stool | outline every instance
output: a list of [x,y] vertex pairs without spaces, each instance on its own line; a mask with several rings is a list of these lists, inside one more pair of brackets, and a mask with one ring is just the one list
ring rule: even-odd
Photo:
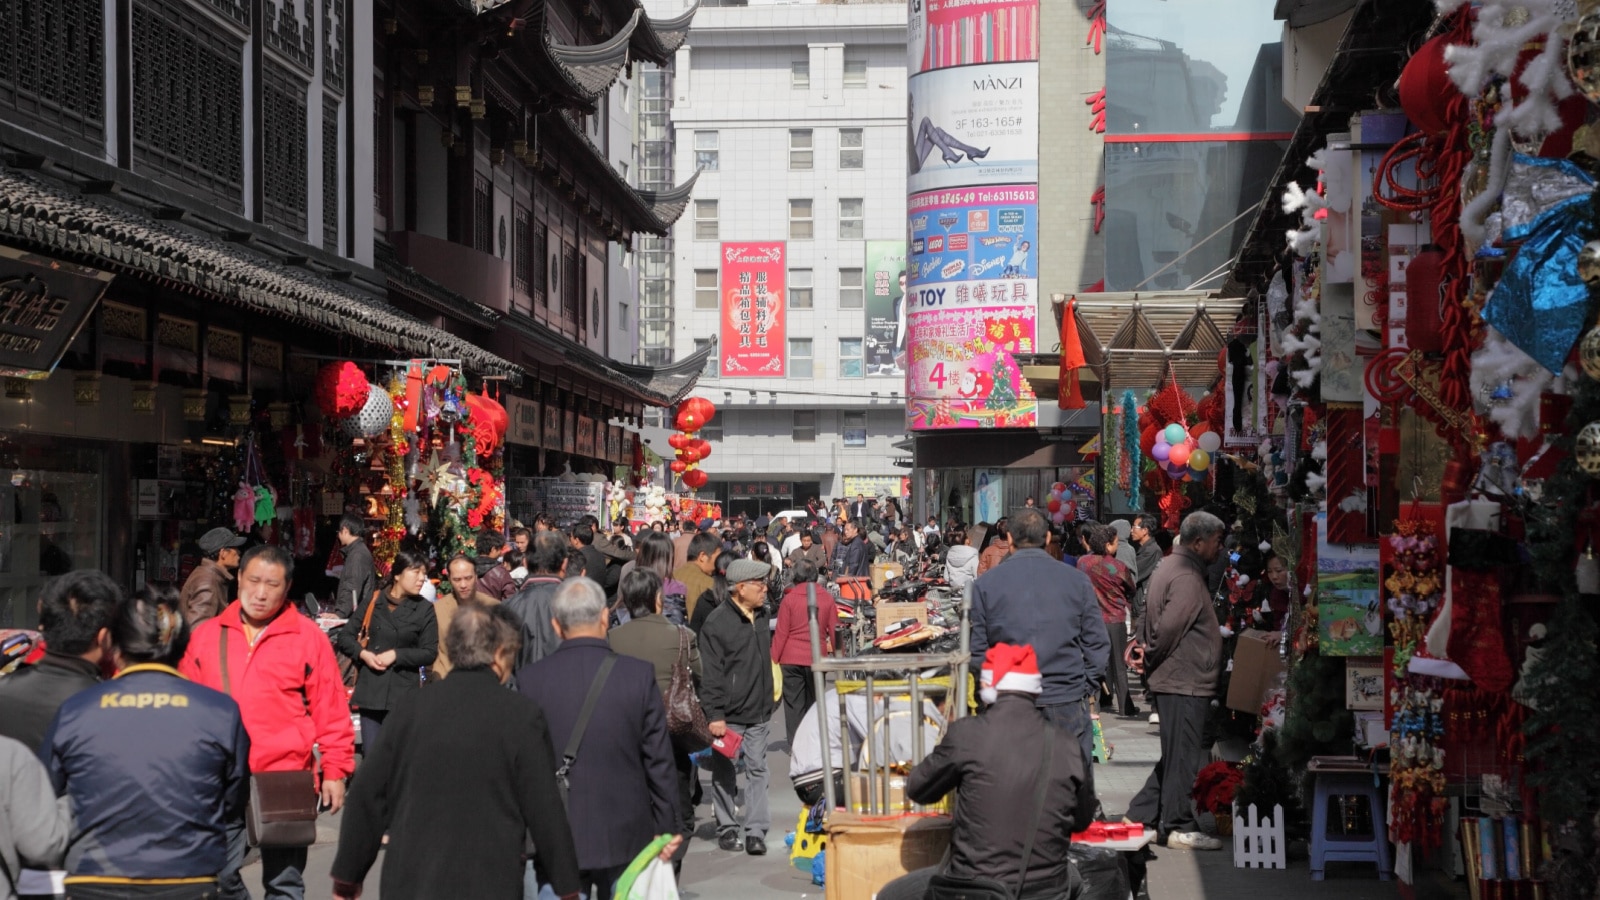
[[[1315,881],[1324,880],[1325,863],[1329,861],[1373,862],[1377,865],[1379,880],[1389,880],[1392,870],[1385,820],[1385,803],[1381,788],[1375,784],[1371,771],[1361,772],[1315,772],[1314,800],[1312,813],[1311,878]],[[1363,796],[1369,800],[1372,835],[1354,837],[1328,834],[1327,816],[1330,798],[1337,796]]]
[[810,808],[803,808],[800,813],[789,858],[791,865],[803,872],[811,872],[813,860],[826,848],[826,833],[808,833],[806,829]]

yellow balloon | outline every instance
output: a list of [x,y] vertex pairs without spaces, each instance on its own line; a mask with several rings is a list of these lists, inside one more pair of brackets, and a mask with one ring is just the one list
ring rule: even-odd
[[1209,453],[1202,449],[1195,449],[1189,456],[1187,464],[1190,468],[1196,471],[1204,471],[1209,468],[1211,460]]

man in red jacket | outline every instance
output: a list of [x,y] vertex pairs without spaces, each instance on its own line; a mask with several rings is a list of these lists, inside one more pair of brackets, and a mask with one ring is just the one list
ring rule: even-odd
[[[314,744],[321,755],[320,802],[333,814],[344,804],[344,779],[353,771],[354,737],[346,695],[330,642],[317,626],[285,603],[294,561],[282,548],[261,544],[243,554],[238,579],[239,600],[195,628],[179,670],[192,681],[230,694],[238,704],[251,742],[249,765],[251,773],[317,769]],[[303,900],[306,848],[262,848],[265,897]],[[230,835],[230,863],[218,881],[223,898],[249,898],[240,875],[245,849],[243,828]]]

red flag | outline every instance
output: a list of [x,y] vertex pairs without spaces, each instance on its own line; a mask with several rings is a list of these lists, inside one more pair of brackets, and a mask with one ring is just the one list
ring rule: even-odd
[[1063,311],[1060,340],[1061,344],[1060,371],[1058,378],[1058,408],[1065,410],[1086,408],[1081,390],[1078,370],[1086,365],[1075,317],[1075,299],[1068,299]]

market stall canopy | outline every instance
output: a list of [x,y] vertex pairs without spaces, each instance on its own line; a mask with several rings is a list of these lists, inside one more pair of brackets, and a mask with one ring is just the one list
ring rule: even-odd
[[[1155,388],[1175,374],[1180,384],[1210,386],[1217,374],[1217,355],[1227,344],[1224,336],[1247,303],[1243,297],[1223,298],[1210,292],[1142,292],[1082,293],[1071,295],[1086,363],[1084,390],[1090,391],[1089,373],[1094,373],[1101,391]],[[1020,358],[1024,374],[1040,398],[1055,397],[1060,358],[1057,353]],[[1053,303],[1053,317],[1058,327],[1065,303]]]

